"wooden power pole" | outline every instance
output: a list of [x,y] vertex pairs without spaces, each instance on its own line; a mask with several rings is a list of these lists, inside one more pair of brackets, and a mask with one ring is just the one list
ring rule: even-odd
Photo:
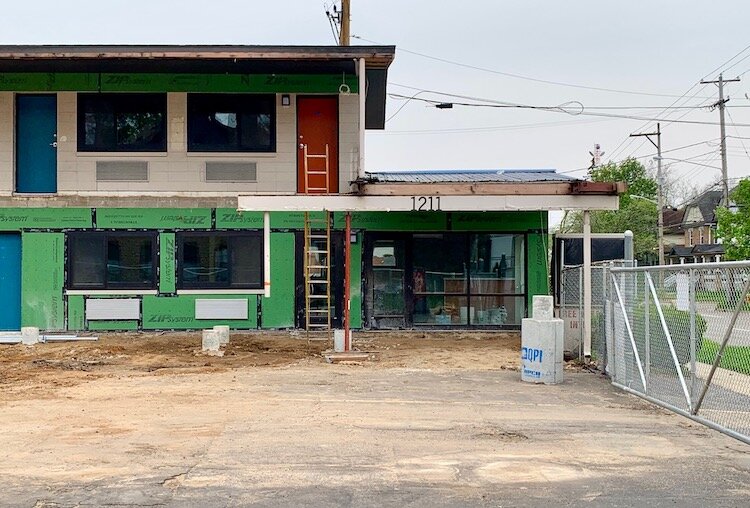
[[[661,139],[660,123],[657,123],[657,128],[656,132],[631,134],[630,137],[646,137],[648,141],[652,143],[657,150],[657,196],[658,218],[658,253],[659,265],[665,265],[664,250],[664,237],[663,214],[664,203],[663,202],[663,185],[662,162]],[[656,138],[656,143],[652,138],[652,136]]]
[[341,20],[340,39],[339,44],[342,46],[350,46],[350,0],[342,0],[341,11]]
[[701,81],[701,84],[718,84],[719,100],[712,106],[718,107],[720,115],[720,133],[722,173],[722,189],[723,193],[724,207],[729,207],[729,196],[728,179],[727,160],[726,139],[725,116],[725,105],[729,98],[724,99],[724,84],[728,82],[736,82],[741,81],[739,77],[732,79],[725,80],[721,73],[717,80]]

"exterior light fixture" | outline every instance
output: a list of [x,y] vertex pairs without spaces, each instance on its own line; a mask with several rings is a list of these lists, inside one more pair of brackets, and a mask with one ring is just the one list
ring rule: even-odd
[[282,107],[289,107],[291,104],[291,99],[289,94],[283,94],[281,97],[281,103]]

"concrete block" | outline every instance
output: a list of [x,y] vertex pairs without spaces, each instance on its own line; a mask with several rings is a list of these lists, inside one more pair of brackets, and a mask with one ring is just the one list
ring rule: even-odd
[[334,352],[344,352],[345,348],[345,331],[337,329],[334,332]]
[[230,327],[226,325],[216,325],[213,329],[219,336],[220,345],[225,345],[229,343],[230,333]]
[[220,336],[212,329],[210,330],[203,330],[202,341],[202,351],[210,354],[212,353],[219,352],[220,346]]
[[39,328],[35,327],[22,327],[21,332],[21,339],[22,344],[27,345],[32,345],[36,344],[40,342],[40,337]]
[[564,331],[563,320],[559,319],[542,320],[531,318],[522,319],[521,333],[522,337],[521,374],[522,381],[549,384],[556,384],[563,382],[563,369]]
[[554,310],[553,297],[551,296],[535,295],[537,296],[533,296],[532,311],[532,318],[540,320],[548,320],[554,318]]

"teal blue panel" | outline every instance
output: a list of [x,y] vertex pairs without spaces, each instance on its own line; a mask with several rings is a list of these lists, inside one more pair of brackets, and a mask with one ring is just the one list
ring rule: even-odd
[[5,233],[0,235],[0,330],[20,330],[21,323],[21,238],[19,234]]
[[57,193],[57,141],[56,137],[57,127],[57,101],[55,95],[20,95],[17,97],[16,122],[17,135],[16,140],[16,191],[20,193]]

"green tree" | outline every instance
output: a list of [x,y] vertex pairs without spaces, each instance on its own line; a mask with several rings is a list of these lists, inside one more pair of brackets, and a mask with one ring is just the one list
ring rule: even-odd
[[[634,235],[634,245],[635,255],[641,264],[650,264],[658,254],[657,230],[658,212],[655,202],[657,191],[657,182],[637,159],[629,158],[619,163],[611,162],[589,171],[589,177],[592,181],[601,182],[623,181],[627,183],[628,189],[619,197],[619,209],[615,211],[591,211],[591,233],[621,233],[630,229]],[[582,232],[582,213],[575,213],[561,223],[561,232]]]
[[742,179],[729,197],[734,204],[730,209],[724,208],[717,208],[716,212],[717,218],[717,240],[724,244],[726,260],[745,260],[750,259],[750,179]]

